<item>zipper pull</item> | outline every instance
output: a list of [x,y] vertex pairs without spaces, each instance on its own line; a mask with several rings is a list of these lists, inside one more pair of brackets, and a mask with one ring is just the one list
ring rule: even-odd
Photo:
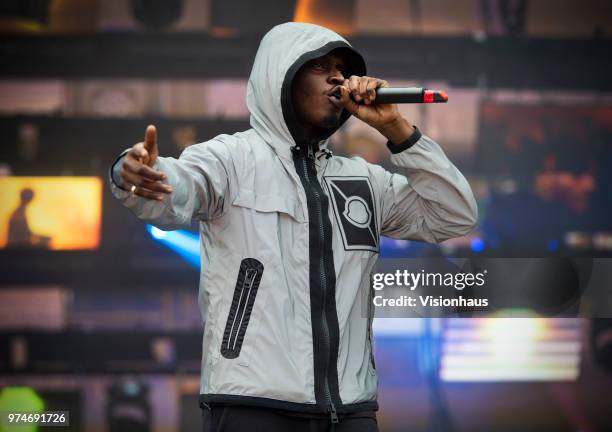
[[309,159],[314,160],[315,158],[314,150],[312,145],[310,144],[308,144],[308,152],[307,154]]
[[336,410],[333,404],[330,407],[330,413],[331,423],[338,423],[339,421]]

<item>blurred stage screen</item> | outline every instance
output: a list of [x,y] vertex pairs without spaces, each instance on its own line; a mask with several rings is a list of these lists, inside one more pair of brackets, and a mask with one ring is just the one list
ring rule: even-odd
[[100,230],[102,206],[102,180],[98,177],[0,177],[0,188],[2,195],[0,202],[0,248],[37,248],[53,250],[93,250],[98,248],[100,241]]

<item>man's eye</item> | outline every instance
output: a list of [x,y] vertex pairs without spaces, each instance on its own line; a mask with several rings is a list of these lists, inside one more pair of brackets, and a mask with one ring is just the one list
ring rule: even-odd
[[313,62],[311,67],[315,69],[325,69],[325,65],[323,63],[319,62]]

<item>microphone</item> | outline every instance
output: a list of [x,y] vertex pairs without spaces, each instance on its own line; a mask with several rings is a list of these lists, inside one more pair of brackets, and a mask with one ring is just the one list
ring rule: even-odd
[[[448,97],[444,91],[432,90],[424,88],[378,88],[376,91],[376,97],[372,104],[387,104],[410,103],[444,103],[448,102]],[[337,98],[340,98],[340,90],[338,87],[332,95]]]

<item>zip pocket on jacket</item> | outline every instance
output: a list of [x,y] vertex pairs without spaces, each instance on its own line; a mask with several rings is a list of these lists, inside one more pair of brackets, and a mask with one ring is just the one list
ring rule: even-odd
[[251,313],[264,268],[263,264],[255,258],[245,258],[241,262],[233,297],[224,332],[221,347],[221,354],[226,358],[233,359],[238,357],[244,340]]

